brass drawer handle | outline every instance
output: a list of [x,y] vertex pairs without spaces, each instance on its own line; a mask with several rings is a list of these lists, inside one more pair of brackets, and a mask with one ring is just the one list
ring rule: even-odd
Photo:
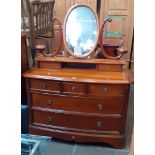
[[48,100],[48,105],[52,105],[52,101],[50,100]]
[[97,127],[102,127],[102,122],[97,122]]
[[98,104],[97,107],[100,111],[101,110],[103,109],[103,104]]
[[48,117],[48,121],[51,122],[52,122],[53,118],[52,120],[52,117]]
[[74,85],[72,88],[73,93],[76,89],[76,87]]
[[106,94],[108,91],[108,90],[105,86],[105,88],[103,88],[103,90]]

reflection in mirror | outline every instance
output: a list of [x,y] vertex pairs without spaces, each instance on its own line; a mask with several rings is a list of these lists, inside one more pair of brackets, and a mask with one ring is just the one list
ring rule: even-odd
[[97,40],[98,36],[97,20],[95,16],[95,15],[91,9],[85,6],[81,6],[73,9],[68,16],[68,18],[66,22],[65,37],[67,44],[68,48],[72,51],[75,56],[79,57],[83,57],[89,55],[92,51],[96,45]]

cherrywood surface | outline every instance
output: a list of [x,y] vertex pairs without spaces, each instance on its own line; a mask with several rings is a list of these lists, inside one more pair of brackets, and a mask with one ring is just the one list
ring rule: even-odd
[[87,70],[89,71],[84,70],[72,69],[42,69],[36,68],[38,69],[34,69],[27,71],[28,72],[24,73],[24,77],[31,78],[40,79],[53,80],[57,80],[75,82],[82,82],[91,83],[95,83],[120,84],[127,84],[131,83],[130,74],[131,73],[127,70],[122,71],[124,72],[109,72],[99,71],[95,71]]
[[80,69],[87,69],[103,71],[112,71],[121,72],[125,63],[122,61],[116,62],[118,61],[111,61],[103,59],[102,60],[96,59],[88,59],[85,61],[81,61],[78,59],[72,59],[68,60],[67,58],[59,57],[55,57],[57,58],[49,59],[42,58],[37,59],[38,64],[38,68],[42,68],[57,69],[65,68]]
[[[67,82],[61,79],[57,78],[57,80],[50,80],[44,76],[44,78],[39,78],[28,77],[26,72],[25,75],[27,77],[28,93],[29,103],[31,107],[30,114],[30,131],[33,135],[39,132],[39,134],[48,135],[65,140],[80,142],[103,142],[108,143],[116,147],[124,147],[124,136],[122,138],[114,137],[117,135],[124,135],[125,130],[125,126],[126,114],[128,99],[129,84],[130,82],[122,84],[116,83],[102,83],[88,82],[71,81],[71,77],[69,82]],[[74,69],[65,70],[63,71],[68,71],[71,73]],[[31,72],[39,69],[35,69],[29,72],[29,74],[33,74]],[[98,134],[104,139],[98,139]],[[86,71],[92,74],[95,71]],[[81,70],[80,74],[86,72]],[[54,74],[57,71],[53,70]],[[100,73],[98,70],[96,73]],[[89,138],[92,137],[92,140]],[[105,138],[103,137],[108,136]],[[72,135],[72,137],[69,136]]]
[[91,113],[94,115],[100,115],[98,116],[105,115],[106,115],[110,113],[113,114],[120,114],[122,110],[123,106],[123,102],[124,98],[123,96],[115,97],[100,98],[96,97],[83,97],[71,96],[54,94],[52,95],[49,93],[40,93],[32,91],[31,95],[32,105],[32,106],[36,107],[40,107],[50,109],[62,111],[70,111],[74,112]]
[[47,109],[38,109],[37,111],[36,107],[33,113],[34,117],[34,120],[32,120],[36,123],[45,124],[52,126],[58,126],[72,128],[78,129],[93,130],[110,131],[119,131],[121,127],[121,118],[109,117],[108,117],[86,116],[77,115],[64,113],[60,113],[48,111],[45,110]]
[[116,60],[100,59],[79,59],[67,57],[52,57],[54,58],[49,57],[45,57],[41,55],[35,58],[37,59],[34,60],[38,61],[42,61],[46,62],[44,61],[51,62],[70,62],[83,63],[87,63],[102,64],[108,64],[112,65],[116,64],[125,65],[125,61],[123,60]]

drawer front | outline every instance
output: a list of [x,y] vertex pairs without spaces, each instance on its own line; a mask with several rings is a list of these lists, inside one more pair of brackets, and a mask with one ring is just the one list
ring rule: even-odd
[[90,95],[103,97],[106,96],[104,97],[111,96],[115,96],[124,95],[125,91],[124,92],[125,88],[124,85],[120,85],[100,84],[101,85],[97,84],[89,84],[88,87],[88,94]]
[[42,94],[37,94],[33,93],[35,94],[31,94],[32,100],[32,105],[36,107],[40,107],[45,108],[54,109],[68,111],[82,112],[93,113],[97,113],[101,114],[105,113],[114,114],[120,114],[122,110],[123,104],[123,97],[117,97],[101,99],[86,98],[74,97],[61,96]]
[[121,123],[120,118],[113,118],[97,117],[83,116],[64,114],[57,113],[38,111],[40,110],[34,110],[33,115],[34,113],[34,122],[37,123],[49,125],[54,126],[70,128],[81,129],[90,130],[113,131],[119,131],[120,129]]
[[73,94],[84,95],[85,93],[85,84],[81,83],[76,83],[62,82],[63,90],[63,94]]
[[30,88],[43,90],[55,92],[60,92],[60,82],[55,81],[43,80],[34,79],[30,79]]

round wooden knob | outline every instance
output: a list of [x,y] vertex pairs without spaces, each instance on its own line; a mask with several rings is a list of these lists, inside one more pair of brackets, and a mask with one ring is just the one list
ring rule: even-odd
[[72,136],[72,140],[76,139],[75,138],[75,136]]

